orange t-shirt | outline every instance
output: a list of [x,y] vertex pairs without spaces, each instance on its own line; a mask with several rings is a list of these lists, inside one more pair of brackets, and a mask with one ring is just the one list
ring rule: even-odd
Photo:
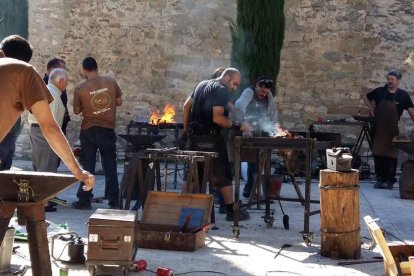
[[74,93],[74,100],[73,105],[74,109],[80,109],[83,117],[81,128],[83,130],[95,126],[97,126],[114,129],[116,120],[116,99],[121,97],[122,93],[115,79],[104,76],[98,76],[98,77],[87,80],[76,87]]
[[47,100],[49,103],[54,100],[42,79],[33,66],[27,63],[11,58],[0,58],[0,140],[8,132],[24,110],[30,110],[32,105],[36,102],[42,100]]

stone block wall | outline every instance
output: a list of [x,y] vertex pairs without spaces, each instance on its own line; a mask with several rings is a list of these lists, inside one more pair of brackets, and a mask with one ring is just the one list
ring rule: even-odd
[[[66,61],[70,77],[70,83],[68,89],[69,109],[72,113],[73,88],[84,79],[81,70],[81,60],[90,55],[96,58],[101,73],[112,75],[117,79],[122,90],[124,103],[117,111],[117,133],[125,133],[125,129],[130,120],[137,119],[148,120],[150,112],[154,109],[162,110],[166,104],[173,104],[177,110],[177,121],[181,121],[182,103],[198,82],[209,77],[218,66],[229,66],[231,47],[231,38],[228,20],[235,20],[237,11],[236,0],[116,0],[37,0],[29,2],[29,39],[34,47],[34,56],[32,62],[38,69],[41,74],[45,74],[47,61],[53,57],[60,57]],[[26,124],[18,140],[16,153],[18,157],[26,156],[29,151],[28,128]],[[81,117],[71,114],[72,119],[68,127],[68,137],[72,145],[77,144]]]
[[[281,70],[278,79],[278,92],[277,99],[281,123],[288,129],[306,129],[309,124],[320,117],[324,118],[343,113],[348,114],[358,112],[358,106],[364,106],[360,95],[385,84],[385,73],[392,68],[398,68],[403,74],[400,87],[414,96],[413,61],[414,25],[410,23],[413,13],[413,2],[401,0],[356,0],[352,1],[334,0],[291,0],[285,2],[286,25],[284,46],[282,52]],[[401,119],[401,132],[413,135],[414,125],[406,111]],[[341,129],[353,140],[359,129],[355,132],[351,129]]]
[[[43,75],[48,59],[55,56],[63,58],[67,63],[71,80],[68,88],[70,111],[73,97],[73,87],[84,79],[79,66],[84,57],[91,55],[97,59],[101,73],[115,76],[124,92],[124,104],[118,111],[117,133],[124,133],[126,126],[131,119],[146,119],[153,108],[162,109],[167,103],[174,104],[180,111],[183,102],[198,81],[207,77],[217,66],[229,66],[231,43],[229,20],[236,20],[237,0],[37,0],[29,2],[29,38],[35,50],[32,62]],[[413,62],[414,27],[411,23],[414,9],[412,1],[400,0],[285,0],[286,27],[276,99],[281,125],[291,130],[304,131],[317,117],[326,117],[363,106],[360,95],[384,83],[386,73],[391,67],[399,68],[403,74],[401,86],[413,95],[414,81],[412,70]],[[76,145],[80,122],[80,117],[73,115],[68,130],[70,142]],[[17,155],[26,156],[28,151],[27,125],[18,140]],[[414,126],[406,113],[401,120],[402,133],[413,133]],[[359,130],[341,129],[337,131],[347,132],[347,138],[354,139]],[[182,119],[178,113],[177,122]]]

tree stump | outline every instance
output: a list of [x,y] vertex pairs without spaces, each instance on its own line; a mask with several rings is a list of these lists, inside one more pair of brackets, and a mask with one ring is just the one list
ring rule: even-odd
[[340,172],[327,169],[320,171],[320,219],[321,243],[321,255],[326,257],[346,259],[359,259],[361,254],[361,248],[359,210],[359,174],[358,170],[353,170],[349,172]]

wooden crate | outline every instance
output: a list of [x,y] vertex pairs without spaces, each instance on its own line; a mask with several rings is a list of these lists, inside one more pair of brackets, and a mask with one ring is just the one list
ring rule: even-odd
[[[201,194],[180,194],[168,192],[152,192],[151,190],[148,194],[143,211],[141,222],[138,223],[137,238],[137,247],[146,248],[185,251],[194,251],[204,246],[206,233],[208,229],[210,221],[210,216],[213,204],[213,196]],[[191,225],[184,230],[180,232],[180,218],[186,210],[203,211],[198,213],[200,217],[198,223]]]
[[380,251],[384,261],[384,268],[386,276],[391,276],[410,275],[414,276],[414,245],[388,245],[379,226],[377,224],[370,216],[365,216],[364,219],[367,226],[370,234],[373,239],[380,249]]
[[91,216],[89,219],[88,234],[88,246],[87,261],[122,261],[127,262],[133,261],[136,251],[136,237],[137,213],[134,211],[107,209],[97,209]]

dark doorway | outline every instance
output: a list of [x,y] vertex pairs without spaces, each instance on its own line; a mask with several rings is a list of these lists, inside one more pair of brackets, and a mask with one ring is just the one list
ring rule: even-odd
[[28,38],[28,0],[0,0],[0,40],[11,34],[17,34],[23,37]]

